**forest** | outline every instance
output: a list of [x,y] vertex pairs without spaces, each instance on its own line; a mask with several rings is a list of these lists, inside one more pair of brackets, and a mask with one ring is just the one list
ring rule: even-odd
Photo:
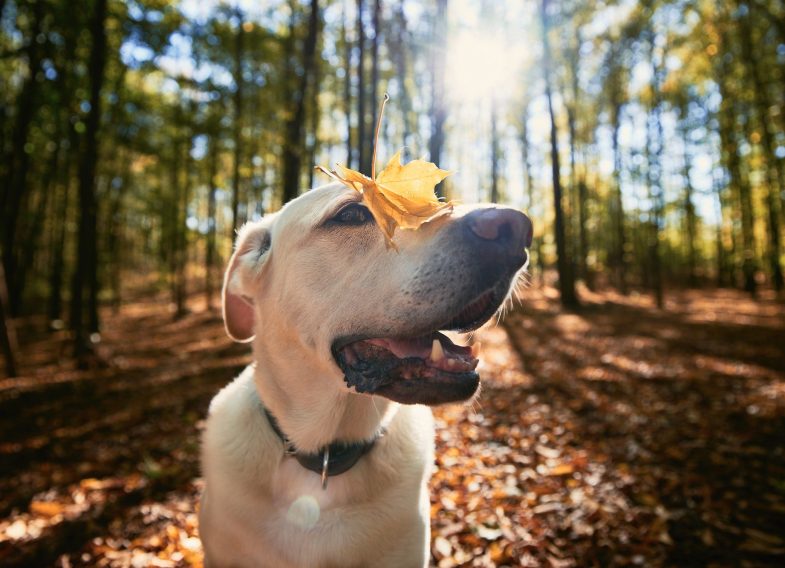
[[455,405],[438,409],[437,470],[432,481],[432,562],[436,566],[782,565],[785,556],[785,382],[785,253],[785,3],[781,0],[303,0],[0,0],[0,565],[201,566],[195,510],[199,492],[198,441],[210,397],[250,360],[250,351],[224,337],[219,290],[237,229],[330,179],[314,169],[340,164],[371,174],[377,114],[385,94],[390,95],[377,143],[380,164],[401,149],[405,160],[424,158],[453,173],[436,190],[455,203],[503,203],[524,211],[535,225],[526,288],[501,325],[482,329],[484,393],[474,407]]

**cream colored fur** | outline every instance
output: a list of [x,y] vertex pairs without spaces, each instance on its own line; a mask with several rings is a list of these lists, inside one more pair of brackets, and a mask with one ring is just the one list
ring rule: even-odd
[[[440,308],[437,301],[416,310],[397,299],[402,285],[421,267],[431,247],[439,246],[439,227],[450,220],[428,224],[418,231],[403,231],[395,237],[400,253],[388,249],[378,229],[350,238],[323,229],[321,225],[349,201],[359,201],[359,193],[335,184],[307,192],[276,214],[241,229],[227,275],[225,289],[227,328],[236,339],[253,341],[254,363],[217,395],[211,403],[203,445],[203,471],[207,483],[200,510],[200,531],[208,567],[378,567],[413,568],[427,566],[430,546],[428,480],[434,453],[433,421],[429,407],[402,406],[379,397],[356,394],[347,387],[329,349],[334,339],[351,330],[355,317],[369,324],[405,326],[408,318],[432,319]],[[281,428],[301,451],[312,452],[337,439],[352,440],[370,439],[384,425],[388,433],[350,471],[330,478],[326,491],[321,488],[319,476],[283,454],[283,446],[259,408],[259,398],[279,421]],[[264,242],[269,238],[273,246],[264,252]]]

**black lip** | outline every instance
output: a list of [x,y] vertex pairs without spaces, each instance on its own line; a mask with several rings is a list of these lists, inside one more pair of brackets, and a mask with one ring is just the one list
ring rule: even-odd
[[465,400],[472,396],[478,388],[480,379],[479,374],[475,371],[451,372],[439,369],[428,368],[423,376],[407,376],[406,370],[409,365],[422,366],[422,361],[417,358],[389,359],[382,361],[360,361],[350,365],[343,357],[343,353],[339,351],[336,355],[336,362],[344,373],[344,381],[358,393],[378,395],[403,404],[419,404],[434,405]]
[[467,400],[476,392],[479,386],[480,378],[476,371],[461,373],[453,373],[443,372],[436,376],[426,379],[418,379],[400,380],[388,383],[377,388],[373,393],[403,404],[417,404],[434,405]]

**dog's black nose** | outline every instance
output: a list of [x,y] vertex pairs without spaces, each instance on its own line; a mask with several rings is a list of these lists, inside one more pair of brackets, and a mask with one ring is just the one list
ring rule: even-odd
[[532,238],[532,224],[528,217],[517,210],[506,208],[484,208],[473,211],[466,216],[466,221],[471,232],[477,237],[485,241],[492,241],[503,247],[508,254],[514,255],[521,254],[524,248],[531,246]]

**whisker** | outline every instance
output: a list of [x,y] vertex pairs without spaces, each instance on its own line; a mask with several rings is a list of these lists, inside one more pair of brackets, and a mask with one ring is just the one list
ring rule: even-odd
[[375,411],[380,422],[383,420],[382,414],[380,412],[376,404],[376,400],[372,397],[371,399],[372,405]]

